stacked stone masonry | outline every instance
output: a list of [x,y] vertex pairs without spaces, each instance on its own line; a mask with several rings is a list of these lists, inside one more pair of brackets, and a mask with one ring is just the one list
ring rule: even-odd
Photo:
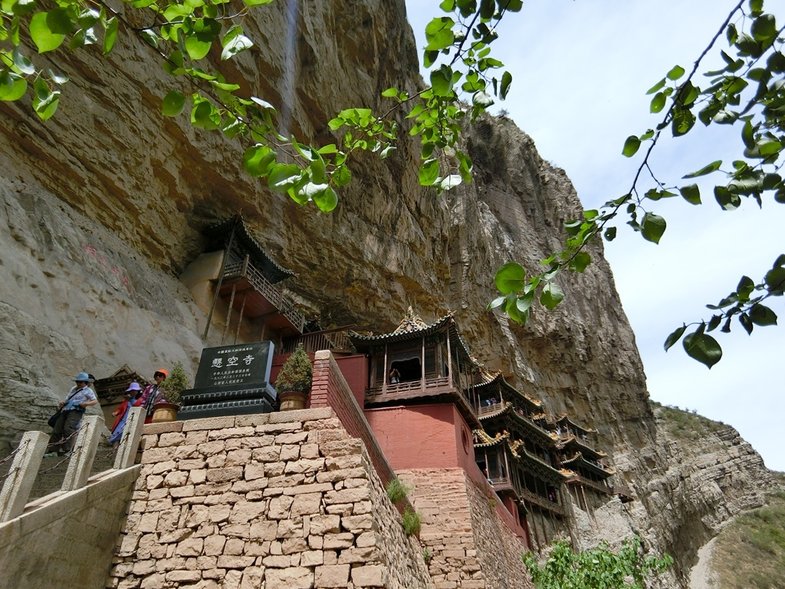
[[531,589],[532,585],[521,559],[526,550],[524,541],[511,532],[496,512],[498,498],[493,492],[488,493],[468,477],[463,468],[447,469],[421,469],[398,471],[398,476],[410,489],[409,496],[422,518],[422,530],[420,540],[429,555],[429,570],[436,589]]
[[405,536],[398,512],[389,501],[361,440],[350,437],[329,407],[282,413],[215,418],[146,426],[141,469],[106,587],[154,589],[185,587],[202,589],[257,588],[275,589],[344,588],[433,588],[418,540]]

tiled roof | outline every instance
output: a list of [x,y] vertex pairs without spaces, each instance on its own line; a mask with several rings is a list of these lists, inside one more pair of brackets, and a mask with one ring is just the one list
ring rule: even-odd
[[214,246],[226,247],[233,229],[237,241],[244,246],[257,266],[261,267],[264,275],[270,282],[275,283],[295,275],[292,271],[282,267],[269,256],[261,245],[251,233],[246,225],[242,215],[237,214],[206,227],[202,232],[213,241]]

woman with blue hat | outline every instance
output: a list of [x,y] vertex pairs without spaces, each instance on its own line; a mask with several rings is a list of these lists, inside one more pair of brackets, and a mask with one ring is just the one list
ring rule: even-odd
[[74,442],[74,434],[78,430],[83,415],[87,407],[97,404],[97,399],[95,394],[89,386],[90,376],[85,372],[81,372],[74,377],[75,385],[71,390],[65,400],[59,403],[59,412],[55,421],[47,450],[51,453],[56,452],[60,457],[70,452]]
[[142,387],[136,382],[132,382],[126,391],[126,397],[122,404],[113,413],[117,418],[112,428],[112,433],[107,441],[115,447],[119,444],[123,433],[131,408],[140,404],[140,399],[142,392]]

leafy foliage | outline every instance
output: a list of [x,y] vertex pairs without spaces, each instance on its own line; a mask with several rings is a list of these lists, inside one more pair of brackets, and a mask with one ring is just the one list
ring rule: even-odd
[[405,484],[396,477],[389,482],[386,487],[386,493],[390,501],[395,504],[406,499],[408,494],[411,489],[408,485]]
[[176,362],[173,367],[169,376],[165,379],[161,385],[161,389],[164,396],[167,401],[174,404],[179,404],[182,392],[190,386],[183,364],[180,362]]
[[415,511],[411,509],[406,509],[402,517],[403,528],[407,536],[418,536],[421,530],[421,516]]
[[526,553],[523,558],[524,563],[532,577],[536,589],[584,589],[590,587],[594,589],[645,589],[647,580],[669,568],[673,562],[670,556],[660,558],[653,556],[645,556],[640,538],[635,537],[624,542],[619,552],[614,552],[604,543],[597,547],[583,552],[574,552],[567,541],[556,541],[544,566],[539,564],[534,554]]
[[281,392],[298,392],[307,393],[310,391],[312,380],[312,365],[309,357],[301,344],[296,349],[287,359],[277,377],[275,384],[277,390]]
[[[667,229],[666,219],[653,211],[658,200],[680,196],[691,205],[702,204],[701,188],[695,183],[666,184],[655,175],[649,157],[665,132],[676,138],[689,133],[699,120],[704,126],[721,125],[738,128],[740,156],[728,164],[718,159],[684,176],[685,180],[719,174],[724,177],[713,189],[715,201],[725,212],[740,208],[744,199],[751,199],[759,205],[785,202],[785,183],[779,172],[785,161],[785,67],[784,40],[773,15],[765,13],[763,0],[738,3],[689,73],[678,64],[647,91],[652,97],[650,109],[653,114],[664,113],[656,126],[626,139],[622,148],[622,156],[633,157],[644,147],[644,154],[630,188],[623,196],[607,201],[601,209],[585,211],[582,218],[565,223],[567,235],[564,248],[541,262],[545,269],[526,278],[522,267],[512,262],[501,267],[496,274],[496,286],[500,294],[488,307],[500,309],[516,322],[526,324],[536,299],[547,309],[553,309],[564,299],[560,291],[553,297],[554,280],[563,269],[583,272],[590,261],[585,248],[602,236],[608,241],[615,239],[617,227],[612,224],[620,214],[626,215],[626,224],[648,241],[659,244]],[[777,316],[763,301],[768,298],[782,296],[785,285],[785,255],[780,255],[762,280],[754,282],[745,275],[735,291],[716,304],[706,306],[716,312],[711,318],[682,326],[669,335],[665,342],[666,350],[683,337],[684,349],[689,356],[710,368],[722,358],[722,349],[718,341],[707,333],[722,325],[720,332],[730,332],[735,319],[749,334],[754,328],[776,324]],[[706,83],[699,85],[698,72],[705,57],[723,35],[728,47],[718,52],[725,65],[722,69],[703,73]]]

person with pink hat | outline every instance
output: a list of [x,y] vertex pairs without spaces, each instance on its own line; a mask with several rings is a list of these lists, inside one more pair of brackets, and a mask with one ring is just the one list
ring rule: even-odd
[[132,382],[126,390],[126,395],[122,404],[112,413],[116,418],[115,422],[112,427],[112,433],[107,441],[116,448],[122,436],[131,408],[140,404],[140,398],[142,394],[142,387],[136,382]]

